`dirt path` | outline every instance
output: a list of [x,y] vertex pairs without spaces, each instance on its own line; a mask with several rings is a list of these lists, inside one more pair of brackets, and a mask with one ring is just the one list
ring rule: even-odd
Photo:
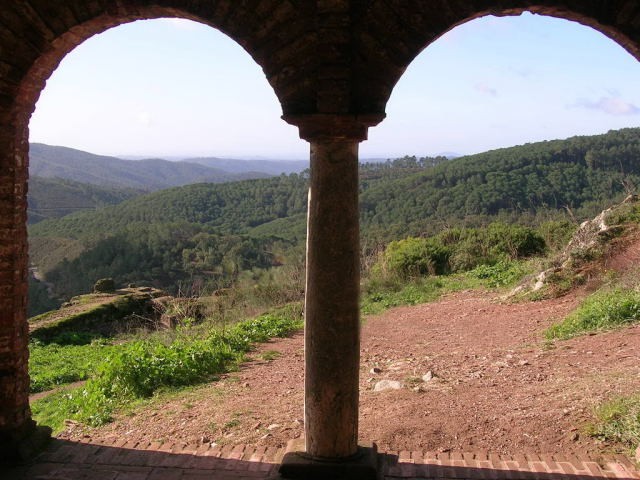
[[[640,326],[557,343],[552,349],[544,345],[542,330],[577,306],[579,296],[522,304],[499,304],[484,292],[462,292],[428,305],[397,308],[367,320],[363,328],[361,377],[360,438],[375,441],[383,450],[487,450],[508,455],[532,450],[541,453],[597,453],[604,447],[581,430],[592,417],[592,407],[610,396],[640,391]],[[265,344],[252,355],[253,361],[218,382],[152,404],[99,429],[84,430],[72,425],[61,437],[103,439],[115,437],[190,443],[210,442],[280,446],[303,433],[303,336],[299,335]],[[403,389],[374,392],[372,387],[382,379],[402,381]],[[435,378],[425,383],[421,378],[431,370]]]

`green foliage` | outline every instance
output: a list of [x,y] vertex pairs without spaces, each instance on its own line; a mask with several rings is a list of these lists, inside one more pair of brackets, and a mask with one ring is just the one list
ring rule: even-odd
[[550,340],[555,339],[564,339],[590,332],[609,329],[636,322],[640,320],[640,292],[632,290],[615,289],[599,291],[589,296],[575,311],[570,314],[561,322],[552,326],[545,331],[545,337]]
[[[447,289],[444,288],[445,283],[441,277],[416,278],[408,281],[404,279],[397,278],[396,284],[387,277],[385,283],[374,280],[368,282],[361,301],[361,313],[365,315],[376,314],[380,313],[390,308],[403,305],[413,305],[430,302],[438,298]],[[455,288],[448,291],[455,291]]]
[[[123,321],[128,317],[135,314],[142,315],[149,313],[149,299],[146,295],[126,294],[114,298],[110,301],[88,308],[79,312],[59,317],[56,321],[51,321],[51,317],[58,314],[55,312],[50,312],[30,319],[30,322],[34,327],[31,333],[31,338],[46,343],[56,342],[61,343],[63,338],[75,337],[84,338],[89,337],[94,338],[115,333]],[[37,326],[41,323],[46,323],[42,326]]]
[[445,273],[448,267],[451,250],[435,239],[431,238],[407,238],[407,239],[391,242],[387,247],[384,254],[384,265],[388,271],[405,278],[427,275],[436,275]]
[[127,188],[104,187],[57,178],[44,178],[31,175],[29,179],[28,206],[28,222],[32,224],[50,218],[58,218],[79,211],[95,210],[108,205],[115,205],[143,193],[144,191]]
[[617,208],[607,218],[607,223],[610,225],[618,225],[630,223],[634,223],[636,224],[640,223],[640,204],[636,203],[629,203]]
[[449,229],[433,237],[425,238],[413,238],[392,242],[388,245],[380,261],[373,269],[372,276],[396,276],[402,278],[407,278],[428,275],[438,275],[450,272],[463,272],[481,265],[491,265],[502,262],[524,258],[543,253],[546,247],[543,238],[532,229],[516,225],[508,225],[500,223],[493,223],[485,228],[463,228]]
[[37,280],[31,275],[28,276],[28,296],[29,300],[28,307],[27,316],[32,317],[57,308],[60,306],[60,302],[56,299],[50,298],[48,290],[45,284]]
[[[630,185],[640,182],[640,163],[629,160],[640,152],[640,129],[624,129],[603,135],[531,144],[456,159],[407,157],[385,163],[363,165],[360,172],[360,191],[362,239],[372,246],[407,237],[426,237],[456,226],[465,231],[454,246],[443,238],[415,247],[429,250],[422,265],[397,266],[407,275],[467,270],[479,265],[529,255],[526,250],[539,250],[542,236],[551,250],[558,247],[569,230],[566,211],[579,220],[625,194]],[[124,283],[148,283],[171,291],[201,289],[209,281],[214,289],[232,286],[244,272],[281,265],[271,253],[279,249],[296,249],[304,242],[308,173],[223,184],[197,184],[141,196],[112,207],[70,215],[55,221],[44,221],[30,227],[31,256],[40,273],[55,286],[57,296],[67,297],[88,291],[98,278],[113,277]],[[521,230],[522,237],[504,225],[518,221],[534,226],[542,221],[556,221],[540,231],[540,236]],[[472,231],[493,221],[497,226],[483,237]],[[511,244],[501,241],[506,231]]]
[[622,397],[611,400],[601,405],[595,410],[596,422],[588,427],[588,433],[592,436],[596,437],[601,440],[620,443],[630,449],[635,449],[640,443],[640,395],[635,395],[628,397]]
[[[172,341],[166,342],[161,335],[111,347],[99,365],[93,367],[95,374],[89,379],[84,387],[34,403],[33,410],[35,419],[43,421],[39,416],[40,412],[53,422],[63,418],[71,418],[93,425],[98,425],[110,420],[112,411],[128,401],[149,397],[160,389],[190,385],[210,379],[217,374],[227,371],[240,361],[254,343],[264,341],[274,336],[285,336],[302,326],[302,306],[293,304],[278,309],[245,322],[241,322],[226,329],[212,328],[205,332],[197,329],[191,336],[188,330],[181,331]],[[59,413],[51,420],[50,405],[55,404],[63,413]],[[53,428],[60,428],[59,423],[52,423]]]
[[115,283],[113,278],[103,278],[96,281],[93,287],[93,291],[96,293],[111,293],[115,291]]
[[528,266],[525,262],[513,261],[500,261],[492,265],[479,265],[467,273],[468,277],[482,280],[483,285],[490,288],[500,288],[509,287],[514,285],[527,274],[530,270]]
[[640,183],[640,129],[623,129],[602,135],[536,143],[496,150],[449,161],[412,175],[373,185],[361,193],[361,221],[365,232],[380,227],[388,232],[398,226],[402,236],[426,233],[433,234],[444,226],[460,222],[467,222],[477,216],[496,216],[515,212],[517,216],[534,215],[550,210],[570,209],[577,218],[591,217],[602,209],[604,204],[621,198],[626,194],[625,185]]
[[540,224],[537,228],[537,231],[543,239],[546,245],[551,252],[556,252],[565,247],[570,240],[577,229],[577,224],[565,220],[550,220]]
[[30,354],[29,360],[30,392],[35,393],[50,390],[64,384],[88,379],[94,372],[97,366],[104,362],[104,357],[114,350],[114,346],[108,344],[101,340],[96,340],[88,344],[82,344],[87,340],[80,337],[75,337],[77,344],[73,344],[71,338],[62,338],[59,343],[44,344],[38,341],[32,341],[29,346]]

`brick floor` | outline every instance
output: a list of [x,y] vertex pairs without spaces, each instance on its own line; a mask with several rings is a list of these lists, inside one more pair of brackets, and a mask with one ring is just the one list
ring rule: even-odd
[[[231,445],[223,447],[204,445],[161,444],[144,442],[136,444],[119,441],[109,445],[103,444],[76,443],[54,439],[48,449],[28,465],[0,473],[1,480],[243,480],[257,480],[277,477],[277,468],[286,450],[242,445]],[[593,459],[586,457],[555,455],[518,454],[512,457],[484,452],[437,452],[403,451],[399,452],[379,452],[379,463],[384,480],[403,479],[465,480],[486,479],[505,480],[518,479],[569,480],[617,478],[622,479],[640,479],[640,474],[629,459],[618,455]]]

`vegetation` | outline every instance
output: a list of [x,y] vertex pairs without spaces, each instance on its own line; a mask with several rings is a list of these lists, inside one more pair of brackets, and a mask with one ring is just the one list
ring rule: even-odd
[[96,293],[113,293],[116,289],[114,280],[111,278],[103,278],[96,281],[92,290]]
[[163,160],[161,159],[125,160],[113,157],[96,155],[71,148],[32,143],[30,147],[29,156],[30,163],[29,170],[32,176],[50,178],[65,179],[108,188],[126,188],[150,191],[198,182],[222,182],[267,176],[255,172],[233,173],[195,163]]
[[626,289],[616,289],[610,290],[598,291],[587,298],[579,307],[561,322],[549,328],[545,333],[546,339],[566,339],[581,334],[590,332],[610,329],[635,322],[640,321],[640,292]]
[[[304,242],[307,189],[307,173],[225,184],[200,184],[166,190],[134,198],[118,205],[41,222],[30,228],[30,243],[33,262],[45,280],[53,284],[55,296],[65,298],[88,291],[98,278],[113,277],[120,285],[132,282],[150,284],[175,292],[201,288],[204,279],[211,279],[210,289],[226,288],[236,282],[243,272],[280,266]],[[556,248],[546,237],[569,232],[572,226],[630,190],[640,179],[640,165],[633,161],[640,151],[640,129],[624,129],[603,135],[525,145],[456,159],[407,157],[384,163],[363,165],[361,169],[361,220],[364,255],[371,255],[391,241],[410,236],[419,238],[458,228],[463,234],[490,223],[510,224],[516,222],[534,227],[546,223],[547,231],[538,231],[550,249]],[[473,268],[461,249],[453,253],[445,239],[441,239],[445,249],[432,254],[442,257],[418,267],[421,272],[433,267],[439,272]],[[486,247],[487,239],[475,239],[470,235],[458,240],[484,249],[488,259],[476,264],[496,262],[501,254]],[[413,241],[416,248],[432,248],[420,240]]]
[[46,285],[36,279],[31,275],[29,275],[28,282],[28,296],[29,300],[27,312],[28,317],[32,317],[46,312],[52,310],[56,309],[60,306],[61,302],[54,298],[51,298],[49,291]]
[[36,340],[30,343],[29,373],[31,381],[30,388],[31,393],[47,391],[66,384],[87,379],[95,372],[97,367],[104,362],[105,358],[115,348],[105,339],[96,339],[85,344],[76,345],[70,344],[65,340],[60,344],[54,342],[49,344]]
[[[209,379],[232,368],[240,362],[255,342],[263,342],[272,337],[285,336],[302,326],[300,304],[292,304],[226,328],[210,324],[197,329],[180,329],[173,338],[166,338],[161,333],[110,348],[106,346],[100,347],[94,342],[86,348],[77,350],[64,349],[68,352],[91,352],[85,363],[85,368],[90,364],[94,373],[83,387],[55,393],[33,403],[32,410],[36,420],[59,430],[64,419],[70,418],[92,425],[98,425],[109,421],[114,410],[130,401],[149,397],[159,390],[195,384]],[[58,368],[58,378],[51,375],[41,380],[37,388],[44,388],[45,383],[52,384],[88,376],[80,366],[73,371],[65,372]],[[37,355],[39,359],[47,353],[57,353],[54,346],[49,346],[49,351],[40,350]],[[95,360],[100,354],[105,355],[99,363]],[[60,365],[63,361],[59,355],[55,366]]]
[[[47,312],[30,319],[30,323],[32,327],[31,338],[48,343],[57,343],[62,345],[68,343],[69,333],[71,332],[75,335],[93,335],[93,337],[110,335],[118,331],[127,318],[136,315],[143,317],[149,316],[151,308],[149,302],[151,296],[143,292],[131,292],[126,294],[108,297],[102,301],[100,295],[90,295],[82,296],[78,301],[88,302],[85,308],[77,312],[72,311],[69,313],[54,311]],[[72,337],[70,343],[78,343]]]
[[79,211],[94,210],[109,205],[115,205],[143,193],[143,191],[129,188],[104,187],[57,178],[43,178],[32,175],[29,180],[28,211],[28,222],[32,224],[50,218],[58,218]]
[[472,288],[483,288],[487,289],[506,288],[513,286],[532,269],[527,261],[517,261],[505,262],[501,261],[493,265],[482,264],[467,272],[436,276],[419,277],[408,279],[392,275],[381,275],[375,274],[368,277],[364,285],[361,310],[363,314],[376,314],[393,307],[403,305],[413,305],[430,302],[435,300],[444,294]]
[[588,427],[587,431],[590,435],[605,441],[615,442],[621,444],[631,450],[636,448],[640,443],[640,395],[632,395],[634,396],[616,398],[599,406],[595,411],[596,422]]
[[[71,322],[54,323],[33,333],[30,364],[33,392],[48,390],[80,380],[87,380],[83,387],[58,391],[31,405],[37,420],[59,428],[66,417],[94,425],[105,423],[121,406],[173,389],[204,382],[235,367],[254,344],[301,327],[300,301],[304,293],[304,247],[307,173],[222,185],[195,185],[148,194],[89,214],[83,212],[31,226],[32,257],[58,294],[67,297],[90,289],[98,279],[116,279],[109,289],[128,283],[149,284],[189,295],[207,293],[202,303],[204,321],[177,307],[173,312],[183,317],[175,331],[115,335],[116,330],[103,328],[117,312],[102,306],[87,310],[97,323],[88,322],[84,313],[73,316]],[[429,302],[444,293],[469,288],[504,288],[512,286],[539,264],[541,255],[561,251],[576,231],[577,220],[631,189],[640,177],[640,167],[632,160],[640,151],[640,129],[628,129],[596,137],[578,137],[564,141],[540,143],[453,160],[408,157],[380,164],[364,165],[361,170],[362,227],[362,314],[376,313],[393,306]],[[595,293],[562,322],[545,332],[548,339],[567,338],[586,332],[611,328],[640,320],[640,292],[619,286]],[[638,399],[634,397],[605,405],[592,434],[631,443],[638,441]],[[640,208],[629,204],[612,212],[606,221],[616,227],[596,234],[608,241],[623,230],[616,226],[640,221]],[[596,253],[585,248],[572,253],[570,264],[581,266]],[[575,286],[576,271],[569,275],[557,274],[556,285]],[[51,318],[45,314],[31,321],[47,323]],[[264,361],[274,359],[274,352],[265,352]]]
[[389,274],[407,278],[429,274],[441,274],[451,272],[467,271],[479,265],[491,265],[503,260],[515,260],[544,253],[546,247],[544,239],[534,230],[526,227],[491,222],[486,228],[458,228],[448,229],[433,237],[421,238],[410,237],[403,240],[391,242],[387,247],[381,260],[374,268],[374,273],[382,270]]

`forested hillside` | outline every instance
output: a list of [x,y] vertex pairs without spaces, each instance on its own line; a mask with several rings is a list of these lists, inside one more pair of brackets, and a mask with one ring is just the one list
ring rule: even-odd
[[76,212],[86,210],[92,210],[109,205],[115,205],[145,192],[136,189],[103,187],[56,178],[46,178],[31,176],[29,180],[28,207],[28,220],[30,224],[50,218],[58,218]]
[[261,178],[269,176],[267,173],[253,172],[231,173],[223,170],[189,162],[176,162],[160,159],[128,160],[106,156],[96,155],[71,148],[32,143],[29,150],[30,175],[47,178],[59,178],[106,187],[129,188],[151,191],[199,182],[210,182],[215,183],[240,180],[250,178]]
[[497,215],[501,213],[532,214],[547,209],[556,210],[561,209],[570,210],[576,217],[585,218],[591,215],[602,205],[629,191],[634,191],[640,180],[640,129],[624,129],[597,136],[575,137],[565,140],[549,141],[502,149],[457,159],[394,182],[376,185],[364,192],[361,198],[362,221],[365,227],[380,226],[384,229],[393,224],[400,225],[414,233],[428,227],[430,221],[452,221],[478,215]]
[[[143,196],[94,212],[80,212],[58,220],[47,220],[31,227],[31,258],[59,294],[66,296],[88,290],[98,277],[112,276],[121,282],[146,281],[165,288],[177,288],[177,283],[210,280],[218,287],[234,281],[242,272],[285,264],[297,256],[304,237],[308,174],[293,174],[271,178],[223,184],[201,184],[171,189]],[[640,180],[640,129],[626,129],[602,135],[531,144],[450,160],[443,157],[419,159],[408,157],[385,163],[363,165],[361,169],[361,216],[363,244],[382,243],[412,235],[431,234],[443,228],[457,225],[474,226],[497,220],[533,222],[560,216],[578,221],[634,189]]]

